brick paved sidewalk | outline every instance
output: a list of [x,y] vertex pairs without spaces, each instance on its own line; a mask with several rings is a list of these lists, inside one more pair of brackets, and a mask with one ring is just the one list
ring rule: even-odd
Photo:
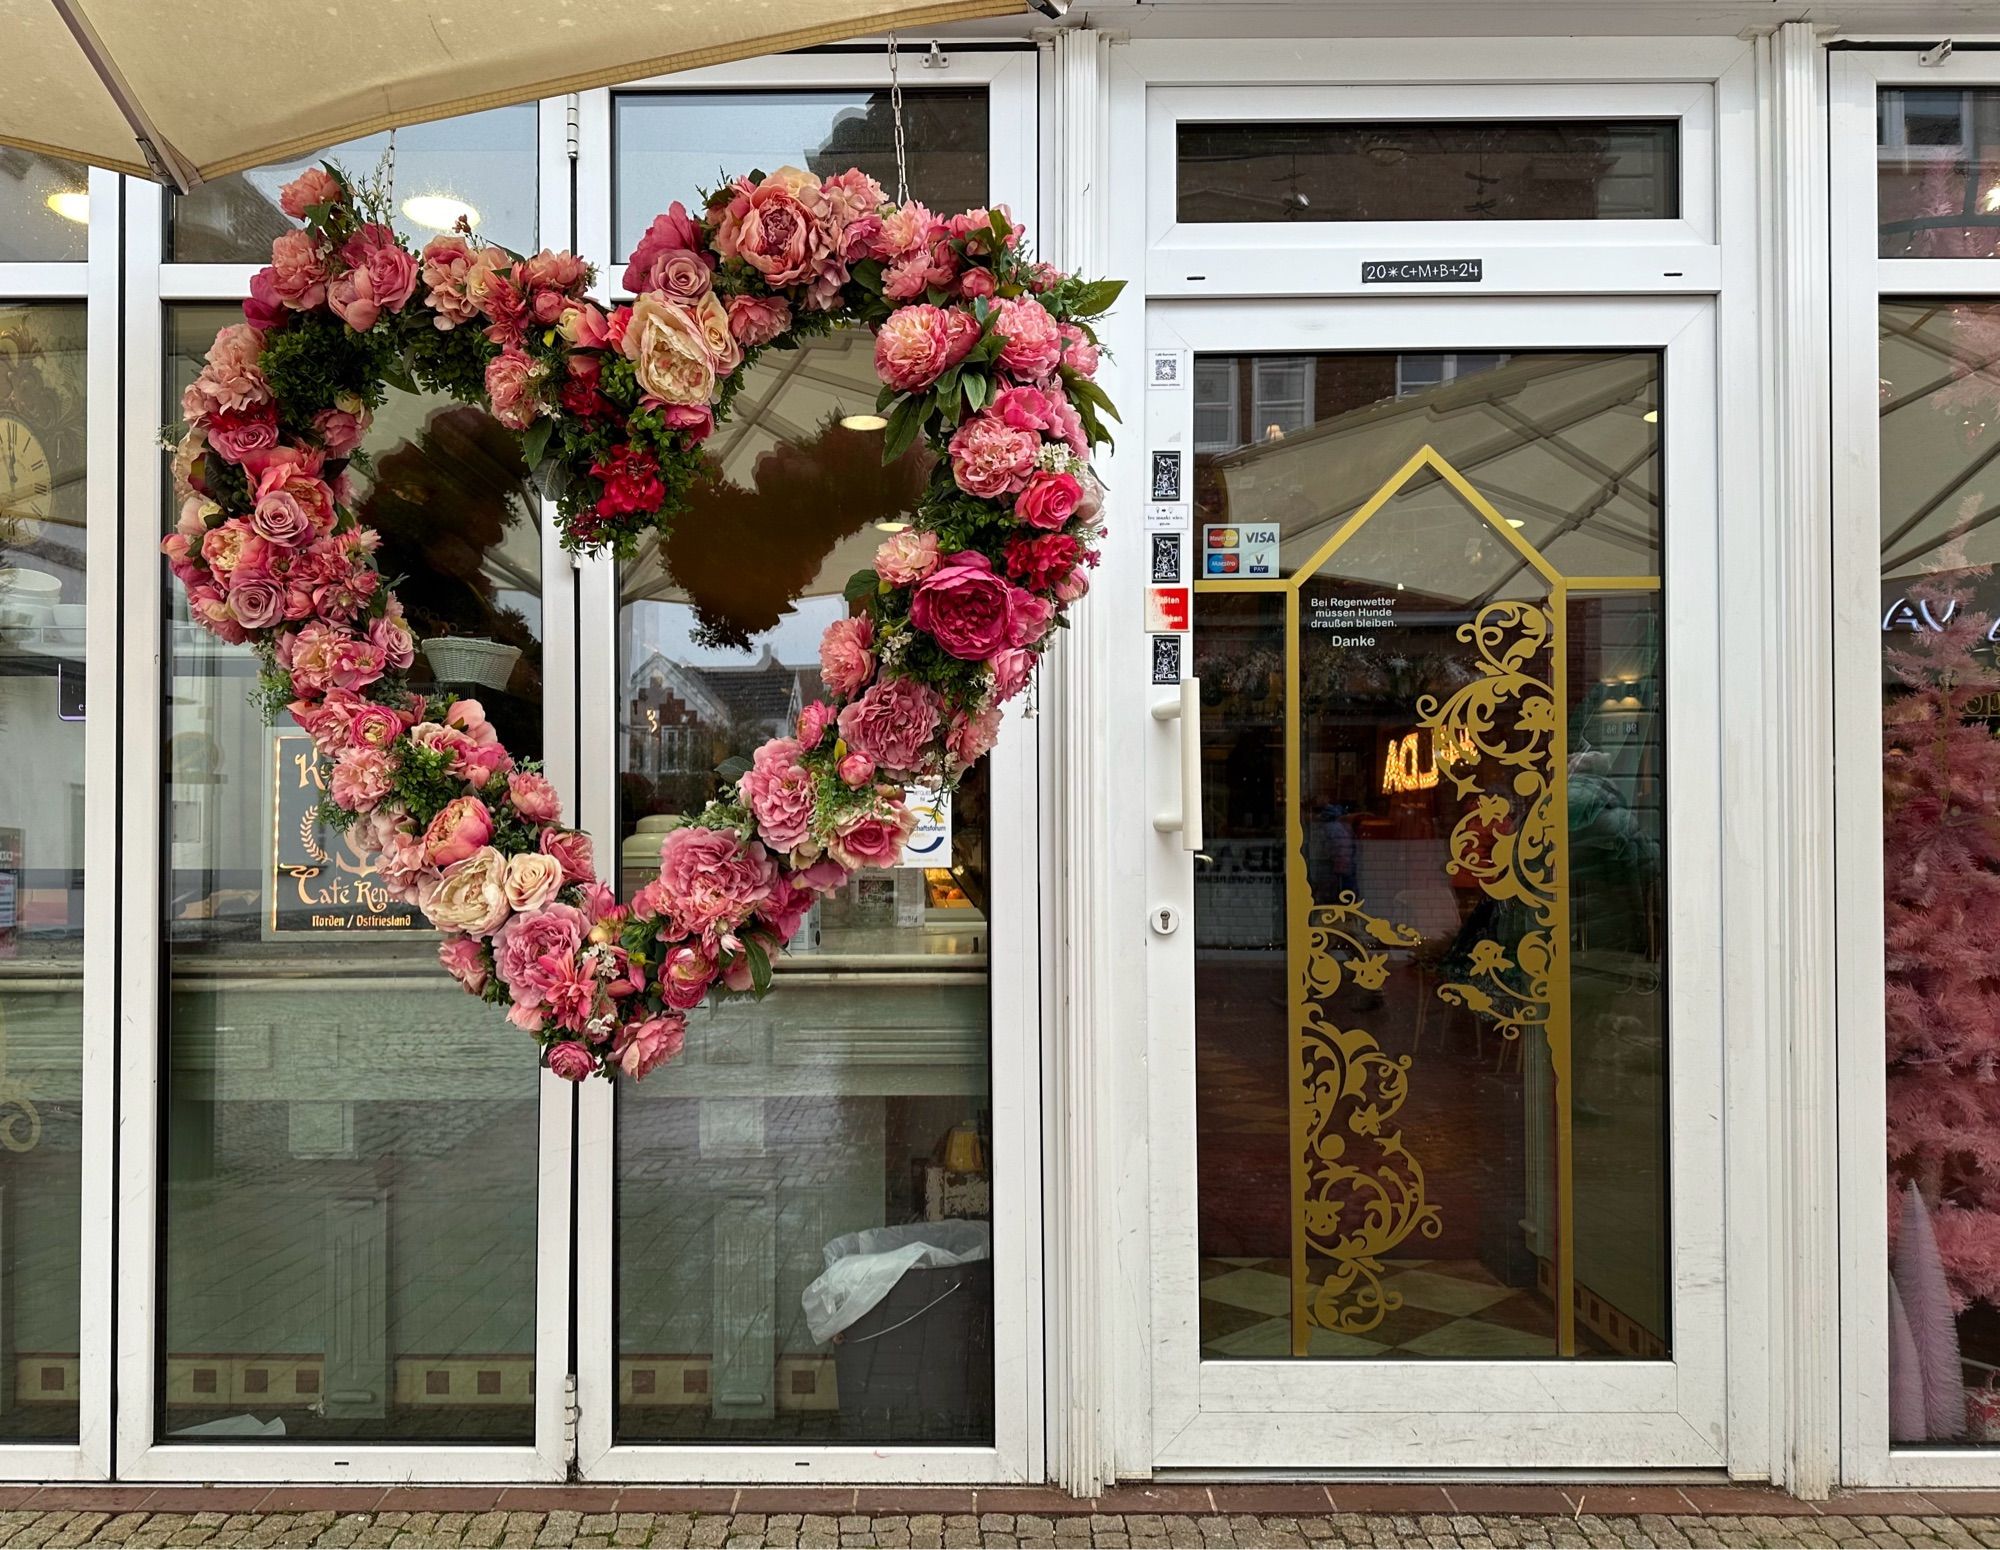
[[1856,1493],[1815,1505],[1753,1487],[1552,1488],[1475,1485],[1346,1486],[1129,1486],[1090,1502],[1049,1491],[904,1489],[892,1491],[546,1487],[481,1490],[454,1488],[63,1487],[0,1489],[0,1550],[80,1546],[566,1546],[1009,1547],[1228,1550],[1244,1547],[1426,1546],[1507,1547],[1739,1546],[2000,1547],[1999,1493]]

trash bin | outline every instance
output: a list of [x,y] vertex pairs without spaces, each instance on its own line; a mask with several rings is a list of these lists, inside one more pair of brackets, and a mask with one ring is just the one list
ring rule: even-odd
[[833,1342],[839,1407],[844,1431],[874,1439],[968,1438],[990,1432],[993,1389],[991,1225],[982,1221],[945,1221],[870,1229],[837,1238],[825,1246],[826,1271],[805,1290],[802,1299],[808,1325],[816,1340]]

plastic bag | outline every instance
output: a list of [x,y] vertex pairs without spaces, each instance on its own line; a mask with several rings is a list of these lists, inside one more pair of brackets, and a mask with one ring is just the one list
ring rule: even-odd
[[854,1324],[884,1299],[908,1269],[953,1267],[991,1258],[991,1229],[988,1221],[948,1220],[867,1229],[838,1237],[824,1247],[826,1270],[803,1290],[802,1302],[809,1330],[816,1341],[824,1343]]

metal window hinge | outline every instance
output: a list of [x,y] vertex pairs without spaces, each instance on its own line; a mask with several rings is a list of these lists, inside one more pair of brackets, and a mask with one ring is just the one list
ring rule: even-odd
[[569,159],[576,162],[580,153],[580,98],[578,93],[570,92],[566,99],[566,146]]
[[565,1449],[570,1462],[573,1467],[578,1459],[578,1432],[580,1416],[580,1408],[578,1402],[578,1382],[576,1374],[572,1373],[564,1377],[564,1403],[563,1416]]

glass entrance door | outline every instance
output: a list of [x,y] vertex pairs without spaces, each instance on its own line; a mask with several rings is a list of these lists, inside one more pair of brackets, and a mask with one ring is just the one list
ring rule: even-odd
[[[1267,1453],[1296,1464],[1364,1462],[1331,1444],[1360,1412],[1365,1446],[1391,1464],[1399,1436],[1383,1409],[1467,1465],[1579,1461],[1541,1448],[1566,1432],[1592,1462],[1658,1462],[1661,1433],[1691,1460],[1714,1446],[1719,1303],[1698,1272],[1717,1235],[1678,1114],[1715,1068],[1714,1023],[1703,1015],[1704,929],[1683,942],[1684,901],[1713,848],[1687,832],[1680,784],[1707,738],[1681,632],[1702,632],[1703,599],[1683,599],[1669,571],[1684,551],[1701,549],[1710,500],[1676,442],[1702,440],[1700,311],[1646,306],[1609,328],[1577,328],[1557,306],[1531,327],[1502,307],[1413,305],[1298,331],[1202,310],[1155,325],[1186,358],[1187,391],[1173,416],[1187,441],[1192,638],[1185,658],[1199,688],[1200,848],[1158,850],[1155,869],[1189,888],[1181,961],[1193,1016],[1166,1020],[1197,1146],[1172,1267],[1162,1267],[1163,1360],[1195,1407],[1172,1446],[1182,1450],[1263,1379],[1296,1396],[1311,1418],[1262,1418]],[[1586,1429],[1559,1413],[1585,1403],[1613,1415]]]

